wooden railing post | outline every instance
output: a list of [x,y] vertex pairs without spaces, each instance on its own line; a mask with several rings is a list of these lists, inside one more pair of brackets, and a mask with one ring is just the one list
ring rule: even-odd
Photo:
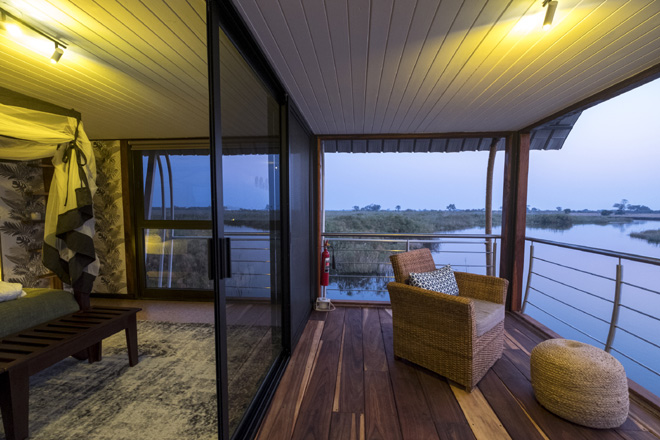
[[605,347],[605,352],[610,352],[612,347],[618,323],[619,312],[620,308],[621,292],[622,281],[623,271],[623,267],[621,263],[621,258],[619,258],[616,268],[615,293],[614,297],[612,315],[607,339]]
[[503,189],[500,276],[509,280],[509,289],[506,306],[507,310],[520,311],[522,299],[522,289],[524,265],[527,192],[529,158],[530,134],[517,132],[507,136],[506,140]]

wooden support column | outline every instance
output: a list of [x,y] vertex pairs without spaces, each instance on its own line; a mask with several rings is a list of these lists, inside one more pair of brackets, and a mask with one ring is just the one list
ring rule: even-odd
[[507,299],[507,310],[520,311],[522,298],[525,243],[526,213],[530,139],[530,134],[517,132],[506,137],[502,214],[502,230],[500,268],[500,276],[509,280],[509,291]]

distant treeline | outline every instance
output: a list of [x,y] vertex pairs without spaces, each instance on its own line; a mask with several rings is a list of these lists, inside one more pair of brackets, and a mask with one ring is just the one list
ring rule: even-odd
[[[478,227],[485,228],[485,212],[481,210],[416,210],[386,211],[355,210],[351,211],[325,211],[325,231],[331,233],[357,232],[376,233],[392,233],[409,234],[447,232]],[[586,212],[554,211],[537,211],[527,212],[527,227],[558,230],[566,230],[578,224],[604,224],[632,222],[633,218],[627,215],[603,215],[597,211]],[[277,221],[277,211],[242,209],[225,209],[224,214],[224,224],[266,230],[270,229],[273,222]],[[177,208],[175,210],[175,220],[211,220],[211,207]],[[501,225],[501,212],[496,210],[493,214],[493,227]],[[162,211],[154,209],[152,219],[162,219]],[[645,231],[656,237],[660,234],[656,231]],[[651,240],[640,235],[635,237]],[[169,218],[168,211],[165,218]]]
[[[485,226],[485,211],[444,211],[426,210],[419,211],[326,211],[326,226],[325,231],[331,233],[354,232],[387,233],[424,233],[445,232]],[[498,226],[501,222],[501,212],[493,213],[493,224]]]
[[[361,211],[326,211],[326,232],[333,233],[356,232],[385,233],[424,233],[447,232],[478,227],[485,228],[485,211],[449,211],[435,210],[413,211]],[[558,230],[566,230],[578,224],[603,224],[629,222],[633,219],[623,216],[603,216],[598,213],[590,215],[561,212],[545,212],[537,211],[527,213],[527,226],[531,228],[540,228]],[[493,226],[501,226],[501,212],[497,211],[493,213]]]

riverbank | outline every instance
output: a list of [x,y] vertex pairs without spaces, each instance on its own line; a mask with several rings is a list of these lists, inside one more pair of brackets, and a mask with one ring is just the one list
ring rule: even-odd
[[639,232],[634,232],[630,234],[631,237],[645,240],[650,243],[660,244],[660,228],[655,230],[647,230]]
[[[464,229],[485,226],[485,211],[449,211],[433,210],[411,211],[325,211],[326,223],[325,231],[333,233],[354,232],[387,233],[420,233],[451,232]],[[571,213],[552,211],[534,211],[527,213],[527,227],[540,229],[567,230],[575,225],[586,224],[600,225],[629,223],[635,220],[660,220],[660,213],[644,214],[602,215],[598,212],[583,212]],[[496,210],[493,214],[493,226],[501,226],[501,212]]]

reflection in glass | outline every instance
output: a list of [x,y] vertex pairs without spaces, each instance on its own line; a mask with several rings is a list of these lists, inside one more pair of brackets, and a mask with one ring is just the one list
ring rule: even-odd
[[211,220],[211,199],[209,178],[210,174],[210,160],[208,151],[199,151],[183,152],[163,150],[143,151],[142,156],[145,220]]
[[280,250],[281,246],[280,227],[280,130],[279,105],[225,35],[220,30],[221,94],[223,173],[224,234],[232,240],[232,274],[225,282],[227,330],[227,360],[229,407],[229,428],[231,435],[235,431],[273,363],[282,350]]
[[211,230],[145,229],[144,234],[146,288],[197,289],[209,290],[213,289],[213,281],[208,279],[208,240],[211,236]]

